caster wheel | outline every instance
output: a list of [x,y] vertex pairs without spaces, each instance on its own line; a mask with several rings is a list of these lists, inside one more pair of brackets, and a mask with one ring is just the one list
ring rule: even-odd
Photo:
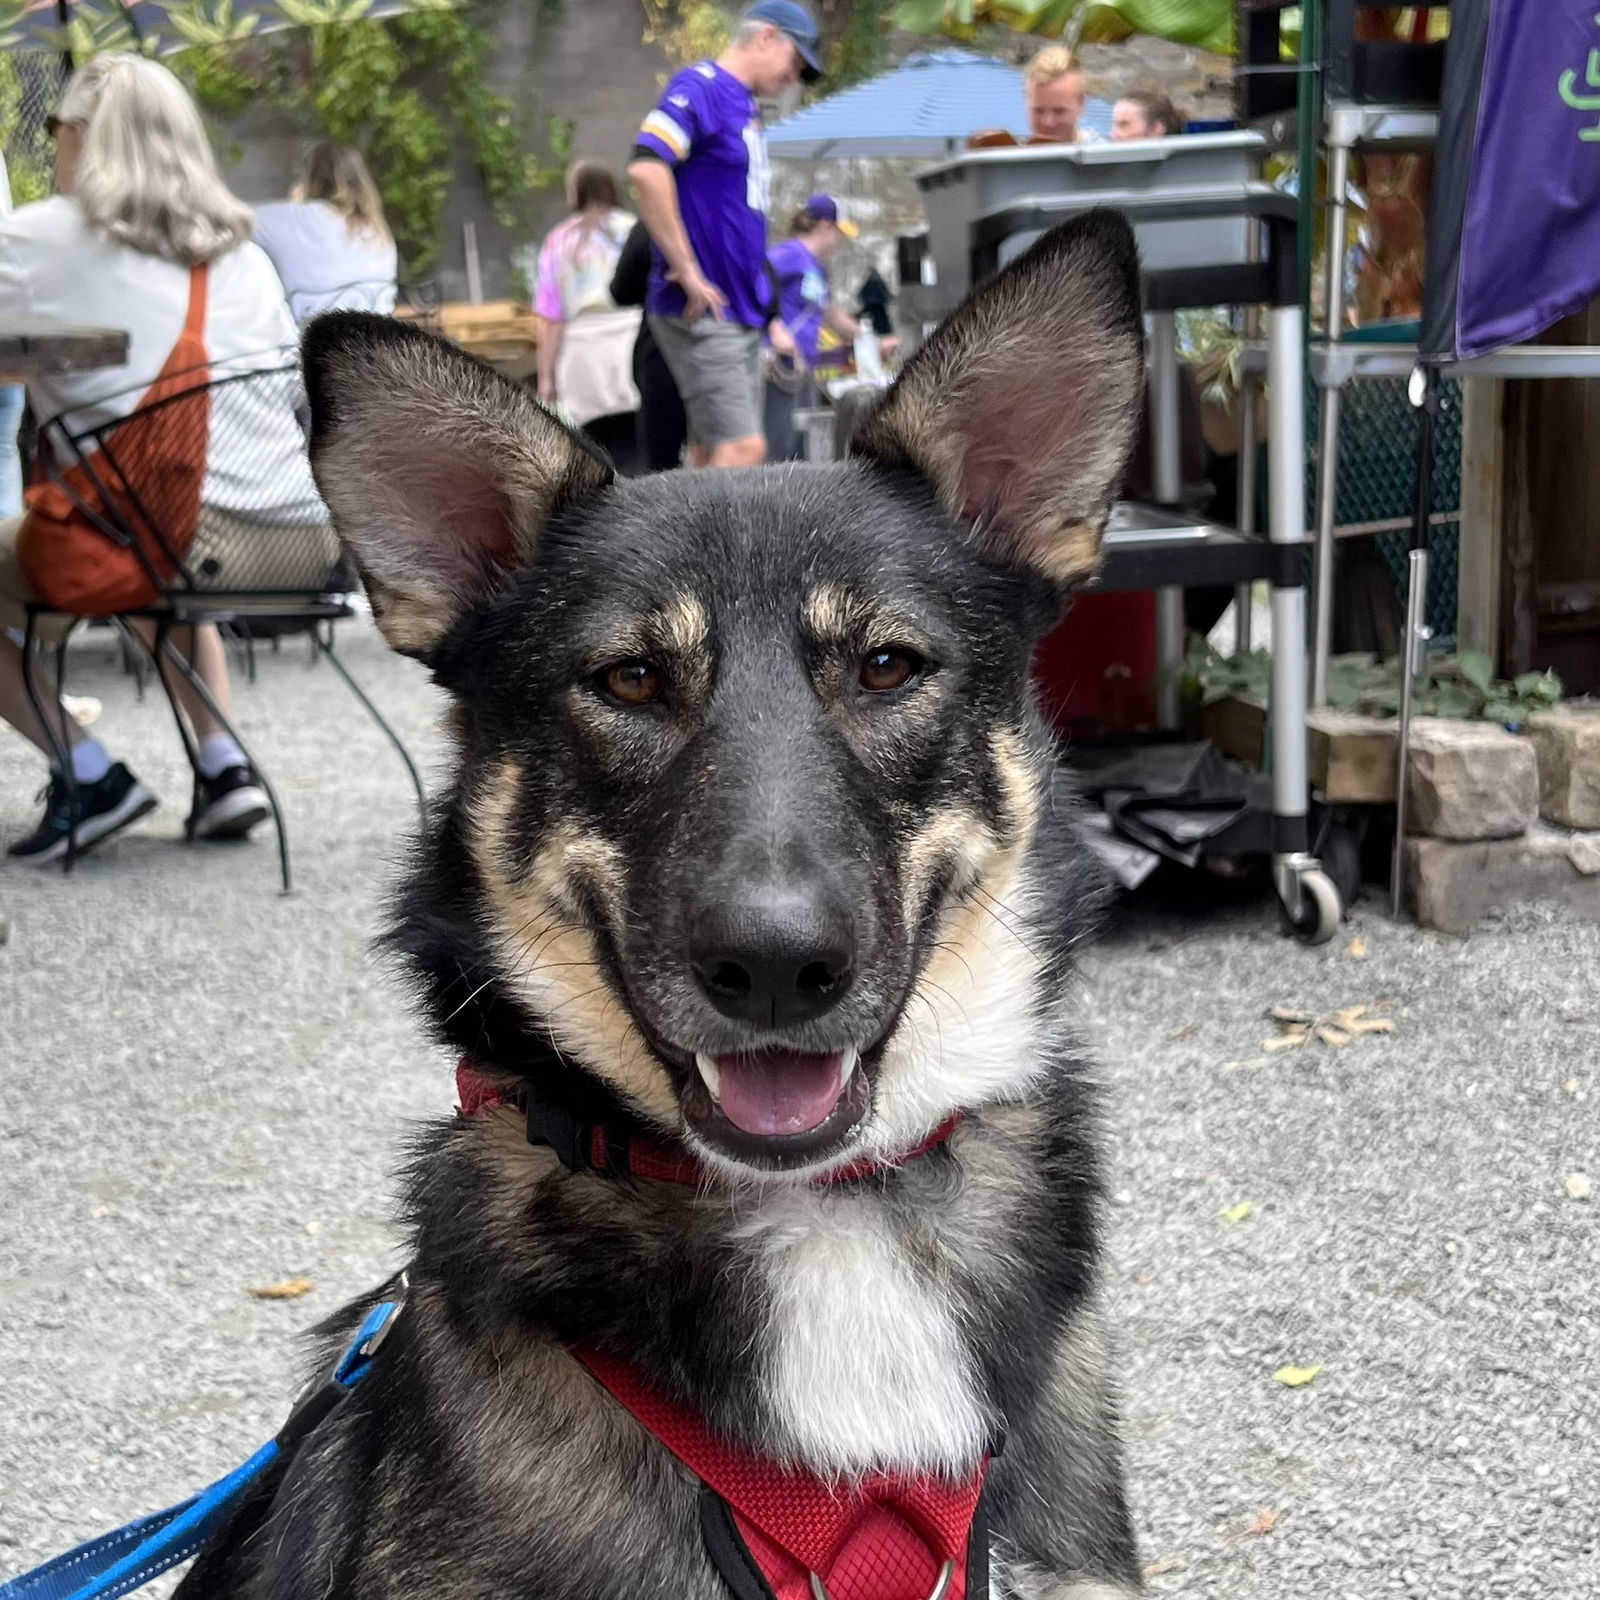
[[1328,875],[1318,870],[1304,873],[1298,881],[1303,895],[1299,918],[1290,916],[1286,906],[1282,908],[1284,921],[1289,931],[1301,942],[1313,946],[1324,944],[1333,938],[1341,923],[1343,907],[1337,887]]
[[1342,907],[1349,908],[1360,898],[1363,884],[1362,847],[1364,829],[1347,822],[1336,821],[1327,830],[1316,850],[1324,871],[1333,884]]

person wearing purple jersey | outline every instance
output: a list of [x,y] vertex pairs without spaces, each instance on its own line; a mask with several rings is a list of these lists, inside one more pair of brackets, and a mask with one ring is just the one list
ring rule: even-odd
[[[799,364],[777,363],[766,385],[764,422],[769,460],[797,459],[801,453],[793,422],[795,411],[816,405],[814,376],[843,368],[851,356],[862,326],[831,298],[831,268],[841,241],[859,236],[856,224],[841,216],[838,203],[831,195],[812,195],[791,220],[791,236],[770,249],[769,260],[778,293],[778,318],[798,345]],[[884,341],[883,354],[891,353],[896,341]]]
[[703,61],[676,74],[639,130],[628,171],[652,242],[652,266],[645,307],[653,336],[679,388],[688,418],[688,464],[727,467],[758,464],[765,458],[760,353],[764,330],[779,352],[794,355],[794,340],[777,316],[767,258],[767,214],[770,178],[758,100],[774,97],[796,80],[820,77],[819,35],[813,17],[798,0],[759,0],[744,11],[727,48],[715,61]]

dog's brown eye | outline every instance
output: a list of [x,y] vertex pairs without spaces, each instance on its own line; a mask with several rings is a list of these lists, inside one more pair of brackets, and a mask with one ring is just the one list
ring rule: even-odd
[[901,687],[917,674],[923,665],[922,658],[913,651],[903,648],[891,647],[872,651],[863,658],[859,673],[859,681],[862,687],[871,692],[887,692]]
[[600,686],[610,697],[627,706],[641,706],[658,700],[662,692],[662,679],[658,671],[647,661],[633,659],[616,663],[602,670],[598,677]]

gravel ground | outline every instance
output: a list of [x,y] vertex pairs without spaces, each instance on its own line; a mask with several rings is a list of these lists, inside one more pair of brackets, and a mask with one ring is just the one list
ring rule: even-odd
[[[1600,1311],[1597,1203],[1569,1197],[1568,1179],[1599,1172],[1600,931],[1530,908],[1461,941],[1415,931],[1363,910],[1333,946],[1311,952],[1280,939],[1266,906],[1202,916],[1127,910],[1094,956],[1085,1002],[1107,1081],[1114,1163],[1113,1299],[1122,1342],[1133,1490],[1153,1593],[1219,1600],[1373,1600],[1373,1596],[1582,1597],[1600,1594]],[[295,1333],[394,1266],[390,1170],[407,1127],[450,1106],[449,1061],[427,1046],[367,950],[389,874],[413,818],[395,758],[331,676],[291,643],[239,692],[241,715],[289,808],[299,893],[280,898],[267,844],[187,849],[176,842],[188,789],[163,704],[138,705],[103,638],[76,650],[73,688],[105,700],[105,730],[167,804],[72,875],[0,868],[0,908],[13,923],[0,977],[0,1580],[83,1537],[181,1497],[241,1460],[275,1429],[298,1378]],[[418,753],[438,757],[437,700],[419,671],[355,630],[344,651]],[[1265,1054],[1274,1004],[1325,1015],[1363,1003],[1394,1032]],[[39,766],[0,729],[0,838],[32,824]],[[301,1300],[255,1300],[244,1291],[301,1276],[316,1286]],[[1284,1366],[1322,1369],[1301,1388],[1274,1379]]]

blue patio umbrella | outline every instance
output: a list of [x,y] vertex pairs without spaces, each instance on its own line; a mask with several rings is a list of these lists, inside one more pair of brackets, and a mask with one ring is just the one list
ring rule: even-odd
[[[1006,129],[1021,135],[1026,131],[1022,71],[1007,63],[966,51],[948,50],[911,55],[899,68],[820,100],[768,128],[767,145],[772,156],[804,160],[850,157],[936,158],[959,150],[970,135],[985,129]],[[1103,100],[1089,100],[1079,126],[1102,137],[1109,132],[1112,106]]]
[[415,11],[449,9],[454,0],[27,0],[21,7],[0,5],[6,21],[7,45],[13,50],[83,54],[130,48],[164,55],[195,46],[235,44],[260,34],[292,27],[342,23]]

